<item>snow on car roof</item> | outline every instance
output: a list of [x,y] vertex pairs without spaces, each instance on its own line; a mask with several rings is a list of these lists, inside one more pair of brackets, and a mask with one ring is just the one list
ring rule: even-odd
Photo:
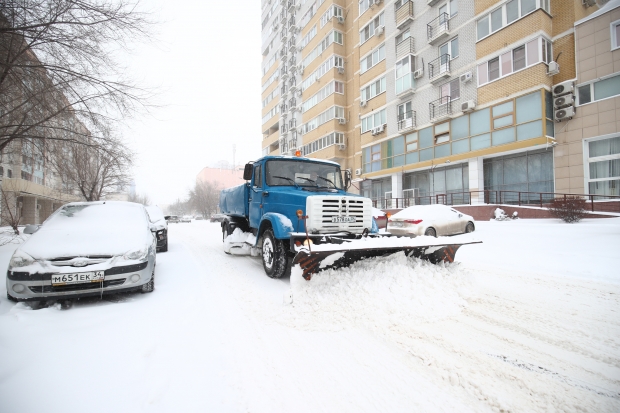
[[156,222],[160,220],[165,220],[164,215],[161,209],[157,206],[145,206],[146,209],[150,218],[151,222]]
[[392,216],[392,218],[411,219],[416,219],[422,217],[427,219],[444,216],[446,212],[450,210],[451,208],[447,206],[439,204],[433,205],[418,205],[409,207],[402,210]]

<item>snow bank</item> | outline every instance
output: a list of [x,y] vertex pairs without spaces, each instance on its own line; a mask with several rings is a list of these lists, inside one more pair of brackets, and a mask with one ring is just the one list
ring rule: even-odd
[[240,228],[235,228],[235,230],[224,239],[224,245],[223,247],[225,252],[236,255],[251,255],[251,249],[254,245],[256,241],[256,237],[251,233],[247,232],[243,232]]
[[409,326],[436,321],[459,314],[467,304],[467,300],[476,290],[473,276],[457,264],[441,265],[434,265],[422,260],[407,257],[403,252],[389,256],[358,262],[346,268],[326,270],[314,275],[311,281],[303,280],[301,268],[296,265],[291,271],[290,281],[293,300],[287,321],[298,327],[313,329],[340,329],[344,326],[354,326],[371,329],[405,329]]

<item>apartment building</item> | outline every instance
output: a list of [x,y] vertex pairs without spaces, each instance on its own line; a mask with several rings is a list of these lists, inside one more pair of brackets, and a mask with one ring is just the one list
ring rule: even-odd
[[[395,205],[394,200],[450,195],[452,203],[467,202],[471,190],[473,203],[483,198],[483,190],[586,193],[593,188],[589,183],[586,171],[596,159],[584,158],[585,139],[605,139],[614,133],[607,127],[586,138],[582,114],[596,112],[602,104],[608,110],[613,104],[598,102],[594,90],[599,73],[592,72],[592,56],[615,63],[613,28],[607,27],[607,39],[603,39],[600,18],[606,22],[613,15],[616,1],[592,0],[291,0],[287,1],[267,0],[263,2],[263,154],[291,154],[298,150],[305,156],[333,160],[352,171],[355,189],[387,208]],[[582,110],[569,93],[582,83],[592,85],[590,108]],[[604,76],[612,76],[617,69],[607,63]],[[608,190],[596,189],[601,193],[615,194],[611,183]],[[579,71],[590,70],[584,78]],[[581,63],[582,48],[587,51]]]

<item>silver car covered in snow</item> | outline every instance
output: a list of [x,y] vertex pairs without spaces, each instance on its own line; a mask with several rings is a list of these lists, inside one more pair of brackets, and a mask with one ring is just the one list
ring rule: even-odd
[[387,231],[393,235],[404,236],[441,236],[468,233],[475,231],[474,220],[472,216],[460,212],[448,206],[437,204],[435,205],[419,205],[406,208],[391,216],[387,225]]
[[132,202],[72,202],[55,211],[41,226],[27,226],[24,233],[32,233],[31,237],[17,248],[10,260],[6,278],[7,296],[14,301],[64,299],[129,291],[151,292],[154,288],[156,241],[144,206]]

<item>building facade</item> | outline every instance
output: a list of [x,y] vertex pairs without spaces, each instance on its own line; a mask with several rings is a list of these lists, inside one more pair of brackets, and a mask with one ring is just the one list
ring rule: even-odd
[[[589,193],[619,194],[612,184],[592,184],[606,167],[584,159],[585,140],[583,115],[612,107],[595,91],[596,79],[616,73],[612,21],[608,22],[605,40],[597,19],[610,20],[617,1],[591,0],[288,0],[264,0],[262,17],[263,53],[263,154],[292,154],[298,150],[307,156],[336,161],[352,172],[355,188],[385,208],[394,207],[396,199],[427,199],[450,196],[453,203],[482,200],[485,191]],[[573,98],[577,85],[592,85],[590,110]],[[596,139],[615,133],[609,126],[596,131]],[[605,67],[593,70],[593,56]],[[554,88],[559,85],[568,87],[559,94]]]

